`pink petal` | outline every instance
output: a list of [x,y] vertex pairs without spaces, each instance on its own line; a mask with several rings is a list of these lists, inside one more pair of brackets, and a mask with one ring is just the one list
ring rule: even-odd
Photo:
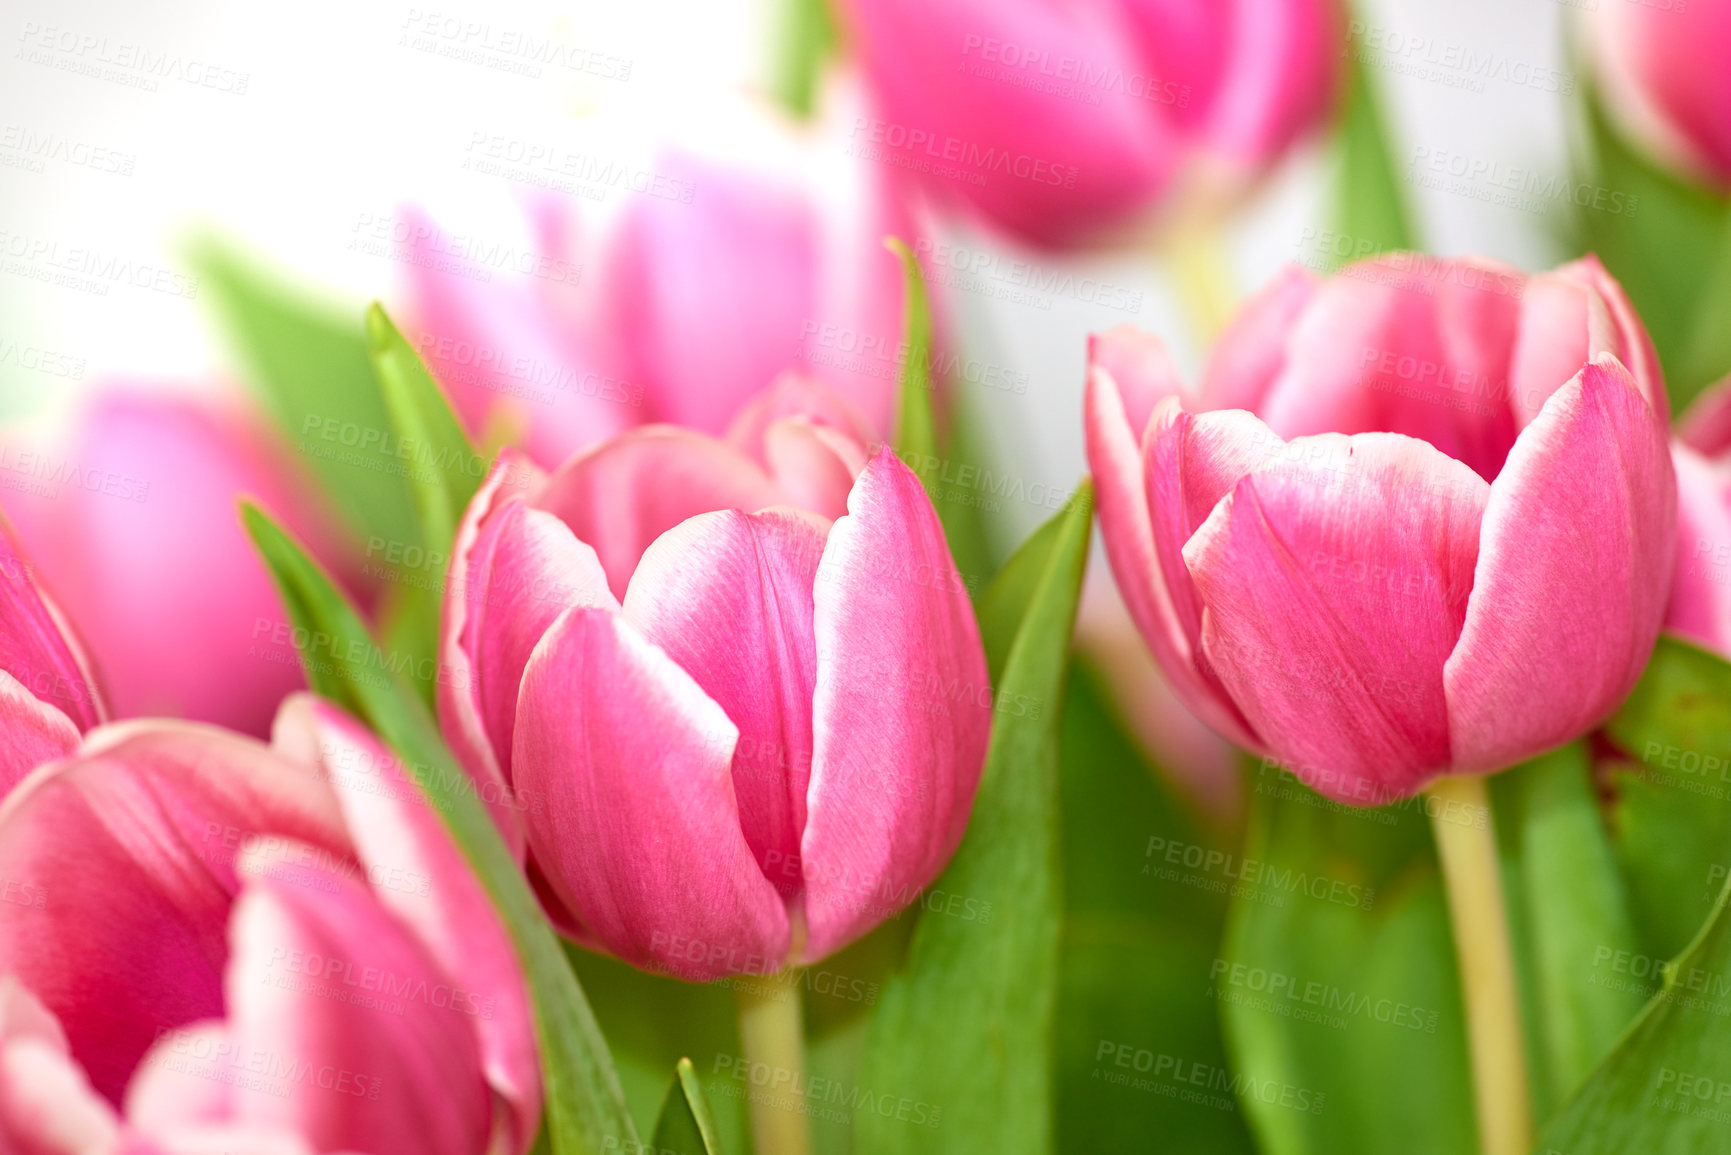
[[1630,369],[1638,388],[1661,416],[1668,415],[1668,404],[1661,370],[1650,339],[1621,287],[1594,257],[1590,256],[1529,279],[1522,301],[1521,330],[1510,371],[1511,397],[1518,421],[1523,427],[1536,417],[1552,394],[1572,379],[1584,365],[1606,353]]
[[0,973],[16,974],[60,1020],[75,1057],[100,1093],[117,1103],[131,1071],[160,1031],[222,1014],[220,979],[229,909],[239,886],[233,859],[243,838],[260,833],[305,840],[346,861],[349,847],[332,795],[316,776],[247,739],[195,725],[157,722],[114,725],[96,732],[78,757],[32,776],[0,807],[0,871],[16,901],[0,903]]
[[1257,411],[1284,364],[1288,339],[1296,322],[1314,296],[1320,282],[1305,266],[1290,264],[1244,304],[1215,343],[1198,394],[1210,409],[1242,409]]
[[[1170,102],[1135,49],[1128,18],[1108,5],[998,4],[985,0],[958,0],[936,5],[910,0],[847,0],[839,11],[873,86],[879,109],[855,125],[848,147],[882,164],[927,174],[924,183],[938,197],[966,202],[996,225],[1039,245],[1061,245],[1087,239],[1128,218],[1164,189],[1181,159],[1175,82]],[[1099,103],[1019,83],[1024,56],[1036,53],[1050,61],[1075,60],[1105,76],[1145,77],[1145,84],[1101,85]],[[988,56],[988,46],[1016,48],[1014,63]]]
[[862,445],[836,430],[796,417],[775,421],[764,434],[764,450],[770,472],[788,504],[811,511],[829,521],[845,513],[847,496],[858,473],[864,468],[868,456]]
[[1731,464],[1710,461],[1686,445],[1674,441],[1672,449],[1678,496],[1678,557],[1663,627],[1731,655]]
[[1481,518],[1490,487],[1468,468],[1415,438],[1375,433],[1348,437],[1336,434],[1298,439],[1237,484],[1185,547],[1184,557],[1206,608],[1202,638],[1206,657],[1270,751],[1315,789],[1343,801],[1377,805],[1415,791],[1427,777],[1450,766],[1449,725],[1441,674],[1466,612]]
[[660,157],[656,172],[693,189],[689,202],[649,195],[631,200],[608,256],[606,276],[618,334],[626,347],[635,378],[647,386],[651,418],[720,435],[746,400],[769,385],[794,359],[817,287],[818,241],[811,209],[798,189],[743,170],[678,151]]
[[517,501],[521,492],[539,490],[547,479],[526,457],[508,449],[502,451],[465,511],[454,537],[440,622],[440,672],[435,691],[440,724],[445,739],[480,788],[508,845],[520,859],[523,852],[523,835],[514,807],[505,804],[512,793],[502,765],[502,752],[495,749],[482,706],[479,677],[474,658],[480,627],[490,600],[486,592],[491,566],[477,561],[483,528],[498,510]]
[[512,1123],[507,1152],[525,1152],[534,1141],[543,1103],[533,1022],[524,976],[515,950],[487,894],[414,779],[376,738],[341,709],[306,694],[286,701],[279,732],[287,721],[319,748],[319,758],[338,799],[358,856],[377,900],[417,937],[446,975],[477,996],[486,1012],[472,1018],[486,1080],[509,1107]]
[[[1258,745],[1236,708],[1213,682],[1202,679],[1193,662],[1193,652],[1156,553],[1139,439],[1132,435],[1113,378],[1098,367],[1091,372],[1085,399],[1087,455],[1095,479],[1102,542],[1117,584],[1134,621],[1176,693],[1194,713],[1224,737],[1254,750]],[[1175,408],[1176,400],[1164,403]]]
[[1536,419],[1525,429],[1491,491],[1465,627],[1445,669],[1450,731],[1456,769],[1495,771],[1574,737],[1603,720],[1629,691],[1647,661],[1663,615],[1676,556],[1677,496],[1664,428],[1624,367],[1607,356],[1588,366],[1549,399]]
[[899,910],[941,871],[963,835],[983,763],[991,725],[991,685],[968,593],[948,550],[941,525],[917,476],[891,452],[879,452],[860,476],[849,499],[849,513],[832,526],[815,581],[814,616],[817,666],[813,716],[813,758],[801,855],[809,936],[802,955],[809,960],[824,958]]
[[738,410],[727,430],[725,440],[764,465],[768,464],[762,454],[764,440],[771,426],[784,418],[797,417],[842,433],[863,446],[874,440],[871,427],[845,399],[815,378],[799,373],[788,372],[782,375]]
[[1089,335],[1088,356],[1090,379],[1097,367],[1109,376],[1117,393],[1130,433],[1138,443],[1157,404],[1170,395],[1185,399],[1189,392],[1165,342],[1161,338],[1128,324]]
[[33,695],[11,675],[0,670],[0,798],[4,796],[34,768],[70,754],[77,748],[81,735],[64,713]]
[[1508,368],[1517,333],[1523,276],[1514,270],[1487,261],[1434,259],[1414,254],[1396,254],[1353,264],[1322,285],[1290,334],[1284,367],[1269,388],[1259,414],[1274,431],[1287,438],[1323,433],[1398,432],[1424,440],[1490,479],[1495,476],[1515,438],[1516,426],[1508,395]]
[[763,469],[728,443],[691,431],[665,426],[652,426],[626,434],[570,461],[555,474],[532,504],[561,518],[581,540],[595,549],[614,595],[623,598],[631,573],[646,547],[665,531],[696,514],[722,509],[754,510],[781,503],[783,495]]
[[731,763],[744,836],[762,870],[787,900],[800,892],[799,844],[806,817],[806,792],[812,760],[812,698],[815,673],[813,586],[829,526],[810,515],[772,509],[756,516],[726,510],[692,518],[664,534],[644,553],[624,602],[624,616],[681,667],[726,714],[740,732]]
[[95,1092],[65,1051],[36,1037],[0,1042],[0,1150],[10,1155],[94,1155],[112,1150],[120,1130],[114,1110]]
[[564,614],[538,645],[524,674],[516,735],[515,774],[526,793],[542,804],[525,814],[529,843],[549,885],[588,937],[628,963],[697,981],[735,973],[776,970],[787,954],[789,930],[787,908],[759,868],[743,834],[731,768],[739,730],[684,670],[615,612],[578,608]]
[[[491,1112],[471,1024],[485,1011],[485,997],[442,971],[426,950],[377,902],[365,886],[324,867],[318,849],[276,839],[271,847],[248,849],[248,884],[235,905],[229,933],[231,951],[224,979],[228,1041],[237,1060],[263,1064],[259,1079],[237,1079],[226,1088],[230,1120],[238,1124],[292,1130],[319,1150],[414,1150],[436,1155],[470,1155],[485,1149]],[[162,1126],[174,1114],[174,1101],[133,1101],[128,1113]],[[145,1087],[161,1095],[170,1089],[165,1078]]]
[[[22,555],[4,522],[0,520],[0,673],[8,675],[17,688],[62,717],[78,733],[103,721],[107,714],[85,656],[55,609],[38,587],[34,566]],[[0,767],[17,760],[0,749]]]
[[1731,375],[1698,393],[1678,423],[1676,435],[1678,439],[1699,453],[1716,457],[1731,451]]
[[1225,5],[1233,14],[1225,75],[1210,103],[1206,137],[1215,152],[1241,167],[1256,169],[1270,164],[1298,138],[1322,125],[1339,89],[1341,27],[1338,9],[1326,0],[1239,0]]
[[473,434],[480,434],[501,411],[512,413],[526,429],[526,450],[537,461],[550,465],[643,421],[645,410],[639,388],[621,378],[622,362],[602,326],[584,323],[584,310],[560,310],[553,291],[582,276],[582,265],[565,252],[544,247],[532,253],[537,275],[521,278],[514,267],[491,269],[487,279],[476,279],[474,264],[453,258],[450,241],[426,213],[410,207],[401,214],[416,260],[408,262],[416,350]]
[[[65,478],[53,500],[7,502],[44,581],[99,658],[115,716],[170,715],[208,721],[262,737],[283,694],[305,685],[277,593],[236,513],[236,499],[245,494],[278,517],[342,577],[355,570],[348,548],[331,527],[339,523],[274,428],[250,408],[140,392],[102,390],[81,415],[72,446],[53,456]],[[342,448],[336,440],[325,441],[321,426],[305,433],[309,448]]]
[[1731,80],[1723,67],[1722,46],[1731,41],[1731,12],[1722,3],[1679,3],[1663,5],[1607,5],[1592,17],[1601,76],[1615,109],[1648,150],[1695,176],[1721,186],[1731,185]]

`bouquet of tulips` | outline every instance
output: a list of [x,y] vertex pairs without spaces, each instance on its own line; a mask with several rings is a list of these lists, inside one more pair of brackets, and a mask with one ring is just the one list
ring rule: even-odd
[[[408,271],[399,295],[356,316],[304,298],[217,240],[192,255],[247,385],[198,398],[108,383],[56,430],[0,430],[7,471],[56,480],[0,491],[0,1149],[25,1155],[844,1155],[1156,1151],[1608,1155],[1731,1150],[1731,80],[1731,0],[1600,0],[1568,21],[1581,76],[1568,260],[1546,271],[1423,251],[1376,87],[1418,60],[1336,0],[795,0],[777,111],[755,110],[750,147],[668,145],[649,184],[607,216],[546,194],[523,202],[534,253],[476,277],[474,248],[416,201],[375,229]],[[1117,324],[1073,340],[1070,379],[1028,381],[972,334],[957,293],[1010,290],[1105,253],[1168,277],[1186,331]],[[1220,250],[1299,151],[1331,148],[1333,194],[1299,261],[1241,295]],[[1040,496],[984,435],[980,399],[1032,390],[1066,399],[1088,474]],[[996,514],[1010,491],[1047,517],[1031,532]]]

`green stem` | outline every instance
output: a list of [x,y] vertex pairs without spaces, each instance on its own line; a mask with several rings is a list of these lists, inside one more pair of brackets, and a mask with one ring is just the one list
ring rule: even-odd
[[1483,775],[1443,777],[1430,787],[1433,830],[1445,885],[1461,974],[1482,1155],[1527,1155],[1531,1141],[1530,1097],[1515,972],[1494,825]]
[[750,1083],[758,1084],[755,1074],[762,1067],[768,1075],[761,1088],[752,1092],[749,1102],[756,1155],[810,1155],[811,1145],[808,1121],[799,1094],[805,1083],[803,1025],[800,970],[793,968],[758,980],[743,976],[736,987],[742,1052],[752,1076]]
[[1214,212],[1198,209],[1175,222],[1165,243],[1182,306],[1199,341],[1199,350],[1205,354],[1231,318],[1236,305],[1236,293],[1226,249],[1223,220]]

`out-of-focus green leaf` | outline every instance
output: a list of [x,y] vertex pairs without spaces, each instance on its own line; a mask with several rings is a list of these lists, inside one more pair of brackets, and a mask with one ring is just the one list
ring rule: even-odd
[[721,1155],[722,1150],[708,1104],[692,1064],[688,1058],[680,1058],[653,1133],[654,1155]]
[[1234,1063],[1228,1071],[1204,1071],[1197,1088],[1215,1095],[1237,1094],[1267,1155],[1368,1155],[1389,1151],[1465,1155],[1477,1149],[1459,977],[1424,797],[1380,809],[1348,808],[1317,795],[1283,772],[1264,769],[1254,783],[1248,834],[1242,853],[1215,864],[1187,850],[1154,858],[1155,867],[1230,887],[1233,905],[1227,941],[1213,967],[1207,995],[1221,1004]]
[[[1731,863],[1731,665],[1716,655],[1674,636],[1662,636],[1638,685],[1605,729],[1627,758],[1613,762],[1613,830],[1620,863],[1628,884],[1637,934],[1647,959],[1673,958],[1698,932],[1713,906]],[[1631,984],[1647,996],[1656,985],[1656,974],[1633,975],[1604,958],[1594,964],[1600,981]]]
[[808,119],[813,115],[824,65],[837,50],[838,32],[834,16],[825,0],[777,0],[780,11],[779,41],[773,88],[780,103],[800,119]]
[[1670,173],[1629,146],[1609,119],[1596,93],[1588,92],[1585,119],[1590,153],[1579,182],[1594,193],[1593,203],[1577,212],[1580,248],[1596,253],[1624,287],[1651,335],[1665,371],[1673,407],[1679,412],[1698,391],[1731,369],[1724,312],[1731,289],[1731,213],[1723,197]]
[[1535,1151],[1559,1151],[1574,1155],[1688,1155],[1726,1150],[1731,1116],[1731,945],[1731,919],[1726,919],[1726,890],[1721,890],[1708,924],[1680,957],[1665,969],[1662,986],[1632,1028],[1545,1131]]
[[1543,1123],[1609,1051],[1640,1010],[1645,999],[1636,991],[1604,982],[1593,966],[1594,959],[1638,950],[1626,888],[1594,792],[1590,759],[1584,744],[1573,743],[1491,779],[1495,819],[1505,864],[1505,890],[1521,974],[1536,1121]]
[[307,640],[302,652],[308,680],[316,691],[349,709],[375,730],[406,764],[490,895],[522,958],[532,997],[548,1105],[547,1128],[555,1155],[591,1155],[607,1150],[635,1150],[638,1140],[612,1061],[587,1000],[546,917],[469,777],[445,746],[426,707],[394,672],[392,659],[375,644],[357,612],[298,543],[258,507],[242,503],[243,520],[277,586],[291,620]]
[[[1052,1052],[1061,924],[1056,769],[1057,724],[1092,520],[1092,488],[1086,481],[1059,517],[1060,533],[1037,535],[1027,549],[1044,559],[1042,580],[993,585],[982,598],[982,616],[995,632],[1014,621],[1015,639],[1007,648],[997,639],[987,649],[1006,654],[994,694],[995,714],[991,743],[967,835],[932,892],[948,896],[941,906],[921,909],[903,968],[891,978],[867,1039],[861,1082],[876,1094],[928,1105],[940,1113],[926,1128],[878,1111],[856,1115],[856,1150],[862,1155],[911,1152],[1041,1153],[1051,1150],[1053,1137]],[[1018,574],[1029,561],[1013,559],[1009,568]]]
[[1411,212],[1394,162],[1390,135],[1377,91],[1366,66],[1364,49],[1353,41],[1347,47],[1347,82],[1338,134],[1334,218],[1337,241],[1323,252],[1334,264],[1384,251],[1419,248]]
[[[1237,840],[1200,822],[1180,804],[1109,711],[1102,675],[1078,661],[1066,690],[1060,749],[1065,907],[1056,1053],[1058,1151],[1068,1155],[1148,1149],[1246,1155],[1255,1149],[1240,1106],[1230,1097],[1187,1097],[1178,1070],[1227,1070],[1218,1004],[1205,997],[1225,922],[1227,897],[1206,885],[1206,872],[1178,879],[1155,878],[1149,863],[1168,846],[1191,847],[1220,861]],[[1134,1071],[1138,1055],[1169,1056],[1158,1078]]]
[[408,479],[396,469],[391,421],[374,372],[363,325],[356,319],[345,319],[290,287],[255,262],[212,237],[195,244],[190,257],[243,374],[278,421],[287,438],[361,538],[420,545]]

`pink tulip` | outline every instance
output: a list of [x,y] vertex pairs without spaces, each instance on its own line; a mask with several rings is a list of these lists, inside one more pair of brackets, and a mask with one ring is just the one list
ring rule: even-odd
[[888,234],[914,240],[915,228],[880,170],[842,156],[823,128],[801,137],[783,127],[769,141],[719,154],[669,146],[650,167],[656,179],[603,227],[544,199],[529,206],[535,246],[532,256],[479,280],[463,257],[474,245],[443,231],[418,209],[406,212],[396,234],[412,244],[410,311],[420,353],[473,430],[502,415],[521,430],[521,443],[535,461],[549,466],[627,429],[652,422],[674,423],[719,436],[747,403],[788,370],[822,381],[881,435],[893,421],[903,325],[901,266],[882,244]]
[[1678,554],[1665,628],[1731,656],[1731,380],[1730,376],[1699,396],[1681,420],[1671,448],[1678,483]]
[[171,715],[220,724],[263,736],[282,697],[305,683],[273,585],[237,518],[236,498],[247,494],[283,518],[328,560],[342,557],[329,528],[332,520],[288,452],[260,417],[235,407],[141,393],[100,392],[82,415],[69,444],[56,449],[5,450],[35,487],[0,493],[45,581],[89,642],[103,675],[118,716]]
[[1616,282],[1591,258],[1531,278],[1488,262],[1399,255],[1358,263],[1324,282],[1295,267],[1256,298],[1222,337],[1198,391],[1185,388],[1157,339],[1128,329],[1097,336],[1091,354],[1085,426],[1105,545],[1121,590],[1156,659],[1187,705],[1226,738],[1282,762],[1317,790],[1343,801],[1376,805],[1413,793],[1437,774],[1495,771],[1589,730],[1620,702],[1642,670],[1659,629],[1675,551],[1678,498],[1666,448],[1667,408],[1650,340]]
[[62,613],[38,586],[33,563],[20,553],[7,526],[0,520],[0,798],[35,767],[63,756],[76,748],[83,733],[106,718],[107,711],[90,663]]
[[874,90],[878,109],[856,123],[849,147],[896,170],[917,173],[934,194],[964,203],[1001,228],[1034,244],[1066,245],[1097,237],[1150,207],[1189,169],[1230,184],[1251,180],[1326,116],[1337,84],[1339,19],[1331,0],[1107,0],[1101,3],[1056,4],[1046,0],[844,0],[841,8]]
[[757,411],[746,415],[730,443],[666,426],[638,430],[572,459],[550,478],[508,453],[474,499],[456,539],[445,606],[440,720],[560,924],[574,937],[637,966],[697,980],[820,959],[901,910],[940,871],[961,838],[981,769],[990,725],[990,687],[973,613],[930,503],[915,475],[889,452],[867,460],[857,441],[835,428]]
[[1592,38],[1607,101],[1622,123],[1658,157],[1691,174],[1721,186],[1731,186],[1731,73],[1725,66],[1725,48],[1731,44],[1731,3],[1726,0],[1605,0],[1592,17]]
[[[364,730],[329,705],[301,696],[284,705],[275,752],[248,738],[188,723],[128,722],[96,730],[74,757],[37,770],[0,808],[0,863],[12,900],[0,906],[0,968],[28,994],[0,986],[0,1132],[28,1151],[185,1153],[198,1151],[432,1153],[439,1155],[522,1155],[534,1140],[540,1112],[540,1087],[523,982],[503,928],[418,788]],[[49,1125],[85,1138],[57,1145],[40,1137]]]

